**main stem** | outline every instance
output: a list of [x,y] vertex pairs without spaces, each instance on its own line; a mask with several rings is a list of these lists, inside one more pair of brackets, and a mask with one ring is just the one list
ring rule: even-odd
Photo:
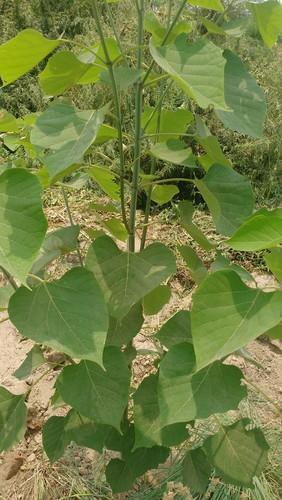
[[97,0],[93,0],[92,3],[93,15],[95,20],[98,33],[108,69],[112,87],[113,91],[113,95],[115,107],[116,119],[116,125],[118,133],[119,156],[120,164],[120,186],[121,208],[123,221],[126,228],[129,233],[130,229],[127,220],[125,205],[125,164],[123,146],[122,116],[121,111],[120,99],[113,68],[113,64],[110,57],[102,27],[100,20],[100,14],[98,9]]
[[[134,154],[133,173],[131,187],[131,203],[130,210],[129,233],[128,247],[129,251],[134,252],[135,250],[135,240],[136,218],[138,187],[141,159],[142,133],[141,119],[142,115],[143,93],[143,82],[141,77],[136,85],[135,108],[135,143]],[[144,24],[144,0],[141,0],[137,5],[138,25],[137,48],[137,69],[142,70],[143,54]]]

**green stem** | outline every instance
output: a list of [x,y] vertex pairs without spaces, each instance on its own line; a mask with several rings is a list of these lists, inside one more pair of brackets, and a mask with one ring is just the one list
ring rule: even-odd
[[100,14],[98,9],[97,0],[92,0],[93,17],[94,17],[102,48],[105,56],[106,62],[108,69],[113,91],[113,95],[114,99],[116,116],[116,123],[118,134],[119,155],[120,165],[120,186],[121,208],[123,222],[128,232],[130,232],[130,229],[127,220],[125,205],[125,184],[124,180],[125,176],[125,164],[123,148],[123,142],[122,119],[120,100],[112,62],[109,54],[105,38],[100,20]]
[[111,9],[107,1],[106,3],[106,8],[110,23],[112,29],[118,46],[121,53],[128,67],[128,65],[125,53],[122,46],[116,27],[113,17]]
[[[166,42],[179,19],[184,9],[187,4],[187,0],[183,0],[177,12],[176,13],[174,18],[163,40],[161,44],[161,46],[165,45]],[[143,85],[144,85],[148,78],[154,66],[154,60],[153,60],[148,68],[143,80]]]
[[[62,188],[62,192],[66,208],[69,220],[71,226],[73,226],[75,225],[73,219],[69,204],[67,194],[63,186]],[[77,253],[79,260],[81,266],[83,267],[83,259],[80,251],[79,244],[78,242],[77,245]]]
[[[131,188],[131,195],[130,218],[129,226],[130,226],[128,246],[129,246],[129,251],[134,252],[135,250],[135,236],[136,214],[138,189],[138,185],[141,161],[142,130],[141,122],[143,99],[143,83],[141,78],[136,84],[135,107],[135,144],[134,153],[133,174]],[[140,0],[140,4],[137,4],[138,26],[137,49],[137,69],[142,70],[143,50],[144,28],[144,0]]]

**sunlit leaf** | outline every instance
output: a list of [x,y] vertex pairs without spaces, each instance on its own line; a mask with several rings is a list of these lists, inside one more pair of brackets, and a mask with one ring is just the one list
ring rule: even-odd
[[30,338],[36,342],[45,344],[57,350],[78,358],[94,360],[98,363],[102,363],[102,355],[108,327],[108,314],[106,305],[99,286],[92,273],[82,268],[77,267],[70,270],[60,279],[50,282],[44,282],[31,290],[21,286],[13,296],[9,305],[9,316],[11,320],[23,336]]
[[2,266],[19,281],[24,282],[33,262],[37,256],[45,235],[47,227],[47,223],[42,209],[41,192],[41,188],[36,176],[23,169],[9,169],[0,175],[0,265]]
[[282,209],[277,209],[270,211],[264,209],[254,213],[251,217],[242,224],[227,242],[230,247],[236,250],[252,251],[256,251],[275,247],[282,243]]
[[270,0],[260,3],[250,2],[246,4],[253,14],[258,28],[261,35],[266,45],[270,48],[275,44],[279,36],[282,32],[282,7],[280,2],[276,0]]
[[237,273],[231,270],[225,270],[216,272],[207,277],[197,290],[193,296],[193,306],[191,314],[192,326],[192,334],[198,369],[208,365],[215,360],[222,358],[242,347],[279,323],[282,310],[282,292],[272,292],[266,293],[259,289],[249,288],[242,282]]

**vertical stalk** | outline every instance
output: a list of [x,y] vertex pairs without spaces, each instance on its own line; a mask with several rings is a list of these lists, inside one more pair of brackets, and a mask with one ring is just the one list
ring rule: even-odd
[[125,205],[125,164],[123,146],[122,116],[121,111],[120,99],[116,82],[113,68],[113,64],[110,57],[105,38],[100,20],[100,14],[98,8],[97,0],[92,0],[92,4],[93,16],[95,20],[98,33],[105,57],[105,59],[109,72],[109,74],[113,91],[113,96],[115,105],[116,123],[118,134],[119,153],[120,167],[120,187],[121,207],[123,222],[128,232],[129,232],[129,226],[127,220]]
[[[141,121],[143,98],[143,82],[141,77],[136,85],[135,106],[135,142],[134,155],[133,174],[131,186],[131,204],[130,208],[129,235],[129,239],[128,243],[129,251],[134,252],[135,250],[135,237],[136,215],[138,187],[141,159],[142,132]],[[137,8],[138,22],[137,51],[137,69],[142,70],[143,54],[144,26],[144,0],[140,0],[136,4]]]
[[0,267],[0,272],[1,270],[11,285],[14,289],[15,290],[19,289],[18,288],[18,286],[15,280],[14,279],[6,269],[1,266]]

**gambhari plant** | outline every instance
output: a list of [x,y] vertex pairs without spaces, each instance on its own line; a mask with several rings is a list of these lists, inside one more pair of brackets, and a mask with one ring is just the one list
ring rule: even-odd
[[[97,31],[97,39],[87,43],[61,38],[51,41],[32,29],[26,29],[0,47],[0,74],[3,86],[9,85],[44,61],[46,65],[39,75],[40,86],[50,100],[44,112],[17,119],[3,109],[0,119],[0,129],[4,143],[24,148],[26,157],[30,157],[29,168],[9,162],[0,168],[0,266],[9,283],[0,289],[0,305],[21,334],[36,343],[14,375],[23,379],[45,362],[43,345],[65,353],[65,362],[59,364],[54,396],[49,404],[65,404],[69,411],[65,416],[52,416],[43,427],[43,444],[50,461],[58,461],[71,441],[102,452],[104,448],[120,453],[107,464],[106,476],[114,493],[128,491],[139,476],[167,460],[172,448],[188,439],[187,424],[215,415],[216,429],[198,448],[189,448],[182,465],[183,483],[198,493],[206,490],[212,470],[226,483],[250,487],[266,465],[268,445],[261,430],[239,416],[233,425],[223,425],[220,415],[235,409],[247,394],[240,369],[223,361],[262,334],[281,337],[282,293],[280,289],[267,293],[250,285],[251,276],[241,267],[230,263],[221,253],[222,248],[244,251],[267,250],[265,257],[269,269],[281,280],[282,209],[254,211],[254,199],[249,180],[236,172],[201,116],[203,110],[209,109],[227,128],[254,137],[262,136],[266,109],[264,93],[236,54],[219,46],[229,36],[240,37],[246,26],[246,18],[230,20],[221,0],[162,1],[165,14],[159,18],[146,0],[135,0],[132,4],[137,20],[136,46],[134,50],[123,43],[114,21],[113,9],[119,9],[123,0],[89,0]],[[152,374],[146,377],[136,389],[131,387],[132,363],[138,353],[134,346],[134,338],[141,330],[145,314],[156,314],[170,298],[168,280],[176,271],[176,255],[160,242],[147,245],[147,233],[152,202],[161,205],[168,203],[179,193],[175,180],[160,179],[157,166],[160,161],[190,168],[193,174],[189,180],[201,194],[209,209],[218,235],[219,244],[209,240],[193,221],[193,204],[185,200],[178,204],[180,222],[196,244],[192,247],[186,244],[178,248],[197,285],[190,310],[180,310],[156,331]],[[78,244],[80,226],[74,225],[65,190],[66,181],[75,172],[91,179],[113,200],[96,209],[111,214],[105,225],[107,234],[94,238],[85,257]],[[25,435],[28,394],[14,395],[2,386],[0,390],[0,452],[13,446]],[[282,7],[276,0],[261,3],[246,3],[246,16],[253,15],[264,42],[270,47],[276,42],[281,25]],[[55,185],[62,186],[71,225],[50,232],[42,207],[42,191]],[[75,85],[105,89],[103,107],[93,110],[78,110],[70,100],[61,96]],[[59,279],[53,279],[49,266],[58,257],[72,251],[78,252],[78,265],[70,269]],[[166,109],[166,98],[174,85],[178,86],[191,104],[190,108]],[[147,202],[138,243],[136,237],[137,194],[141,190],[146,192]],[[114,140],[119,154],[113,169],[109,167],[101,145]],[[122,104],[132,96],[134,101],[131,126],[125,130]],[[197,245],[212,255],[214,261],[209,272],[194,249]],[[157,85],[160,96],[154,107],[145,106],[146,96]],[[113,33],[111,38],[105,35],[102,8],[108,17]],[[151,173],[143,171],[142,158],[151,156]],[[89,147],[94,155],[97,147],[97,163],[87,164]],[[116,240],[127,241],[127,251]]]

